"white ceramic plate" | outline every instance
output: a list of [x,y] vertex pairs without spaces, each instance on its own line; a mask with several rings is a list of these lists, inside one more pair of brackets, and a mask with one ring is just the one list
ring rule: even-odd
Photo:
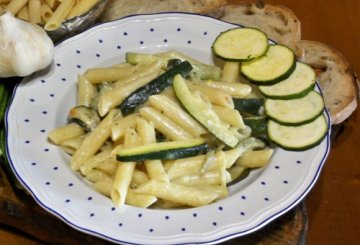
[[269,165],[261,170],[253,171],[250,176],[243,181],[231,187],[229,197],[205,207],[176,210],[158,210],[144,209],[128,206],[121,209],[115,208],[109,199],[94,191],[80,176],[75,174],[68,165],[69,157],[57,147],[47,141],[47,132],[54,128],[65,124],[67,112],[75,103],[77,74],[82,73],[88,68],[105,66],[124,61],[124,53],[128,51],[147,52],[156,52],[175,49],[204,62],[212,62],[211,45],[215,37],[221,32],[235,26],[209,17],[187,14],[168,13],[164,14],[134,16],[97,26],[58,45],[55,49],[54,61],[50,68],[40,72],[25,80],[16,88],[12,102],[6,116],[7,138],[7,149],[12,169],[19,180],[41,206],[78,230],[118,243],[133,244],[181,244],[194,243],[199,244],[216,243],[255,231],[295,206],[309,191],[316,181],[329,151],[329,134],[317,148],[301,152],[289,152],[277,149]]

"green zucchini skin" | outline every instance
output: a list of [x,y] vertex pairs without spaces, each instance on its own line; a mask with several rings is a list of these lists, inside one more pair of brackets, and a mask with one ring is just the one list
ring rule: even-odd
[[297,61],[296,66],[294,71],[288,78],[273,85],[267,86],[259,86],[259,92],[264,96],[271,99],[281,99],[286,100],[299,98],[304,96],[314,89],[316,82],[316,75],[314,70],[308,65],[304,63]]
[[263,116],[256,116],[252,117],[248,117],[243,119],[245,125],[249,126],[251,129],[251,135],[254,136],[266,135],[267,125],[267,117]]
[[[225,31],[220,33],[216,38],[211,47],[214,54],[218,57],[226,61],[248,61],[256,59],[266,54],[269,48],[269,44],[267,35],[262,31],[256,28],[250,27],[237,27]],[[261,46],[259,45],[262,44],[262,48],[249,53],[245,57],[244,54],[237,56],[233,54],[237,52],[234,50],[240,51],[248,49],[249,45],[255,46],[249,41],[250,34],[253,38],[252,37],[251,41],[256,41],[257,46]],[[232,52],[228,52],[231,48]],[[256,35],[256,40],[254,38]]]
[[[155,143],[152,151],[148,152],[141,152],[140,149],[138,153],[130,154],[125,155],[119,152],[116,157],[117,160],[123,162],[138,162],[148,160],[167,160],[184,158],[194,156],[201,154],[205,154],[208,150],[208,145],[205,143],[201,143],[203,144],[186,147],[173,148],[158,150]],[[159,144],[166,144],[166,142],[158,143]]]
[[[305,132],[301,131],[303,127],[312,128],[310,125],[316,124],[321,124],[320,127],[316,127],[317,134],[318,132],[318,137],[307,143],[303,142],[302,144],[292,145],[286,142],[284,138],[275,137],[273,133],[273,129],[272,124],[277,124],[277,122],[268,119],[267,132],[267,139],[274,144],[285,150],[290,151],[304,151],[312,148],[320,144],[327,134],[328,133],[329,125],[323,113],[315,119],[309,123],[297,126],[289,126],[281,125],[281,127],[290,129],[292,136],[297,139],[298,143],[304,140],[300,138],[304,138],[307,140],[307,136],[304,136]],[[311,133],[315,133],[315,128],[311,131],[313,132],[307,131]]]
[[[245,62],[242,63],[241,70],[241,75],[247,79],[252,83],[258,85],[272,85],[284,80],[288,78],[294,71],[296,67],[296,58],[295,53],[291,49],[284,45],[278,44],[274,45],[270,45],[269,49],[265,55],[257,59]],[[255,63],[259,62],[264,59],[268,62],[266,59],[268,59],[268,54],[271,50],[270,49],[277,47],[275,46],[284,48],[290,55],[291,53],[291,59],[290,64],[283,64],[288,66],[287,70],[285,71],[281,74],[276,77],[265,79],[263,79],[259,80],[254,78],[247,70],[247,66],[252,66],[254,62]],[[275,58],[274,56],[273,59]]]
[[234,98],[233,96],[232,101],[233,99],[235,109],[239,111],[240,113],[244,113],[252,115],[257,116],[263,115],[264,109],[264,99],[262,98]]
[[[290,126],[298,126],[304,124],[310,123],[323,113],[325,106],[322,96],[318,92],[314,91],[310,91],[306,96],[300,98],[288,100],[280,100],[266,99],[264,106],[265,110],[265,114],[271,119],[276,122],[283,125]],[[274,103],[276,103],[277,107],[278,108],[274,108]],[[297,120],[294,119],[294,116],[297,117]],[[298,118],[299,115],[302,118]],[[303,103],[298,103],[300,101]],[[277,109],[280,107],[282,109]],[[306,109],[304,112],[304,107]]]
[[119,108],[124,116],[134,112],[137,106],[141,105],[152,95],[157,94],[161,92],[166,88],[172,85],[174,76],[178,74],[182,76],[186,76],[190,73],[192,69],[192,65],[188,61],[184,61],[177,65],[173,66],[173,67],[145,85],[141,87],[136,90],[126,98],[123,101],[119,106]]

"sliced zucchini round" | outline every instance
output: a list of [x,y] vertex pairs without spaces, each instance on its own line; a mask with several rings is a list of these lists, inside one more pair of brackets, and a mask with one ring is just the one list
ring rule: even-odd
[[263,55],[268,51],[269,45],[267,35],[263,32],[257,29],[253,28],[244,28],[238,27],[223,32],[219,34],[212,45],[212,49],[215,55],[225,60],[230,61],[240,61],[251,60],[259,57]]
[[306,96],[296,99],[288,100],[284,100],[266,99],[264,104],[265,112],[268,117],[281,124],[286,125],[299,125],[310,122],[320,115],[323,111],[325,106],[324,101],[321,95],[314,91],[310,91]]
[[271,45],[265,55],[257,59],[249,61],[243,62],[241,66],[241,74],[251,82],[255,84],[262,85],[271,85],[279,82],[289,77],[293,72],[296,66],[296,57],[293,51],[289,48],[283,45],[278,44],[274,45]]
[[157,159],[161,160],[166,159],[176,159],[194,156],[199,154],[203,154],[207,152],[208,147],[204,139],[200,138],[196,139],[192,139],[179,141],[159,142],[127,148],[120,149],[117,153],[116,157],[118,161],[127,162],[138,162],[146,160],[153,160]]
[[293,73],[286,79],[280,82],[270,86],[259,86],[259,91],[265,96],[269,98],[276,99],[292,99],[299,98],[306,95],[308,93],[314,88],[315,84],[316,75],[314,70],[309,66],[301,62],[296,62],[296,67]]
[[270,119],[267,126],[268,138],[274,143],[284,149],[294,151],[300,151],[309,149],[319,144],[325,136],[328,130],[328,124],[325,116],[322,114],[316,118],[316,119],[309,123],[298,126],[288,126],[282,125]]

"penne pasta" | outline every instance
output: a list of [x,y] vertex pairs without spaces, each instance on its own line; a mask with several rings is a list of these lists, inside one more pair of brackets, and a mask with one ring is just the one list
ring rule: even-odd
[[15,15],[27,4],[29,0],[13,0],[9,2],[6,6],[5,10],[10,12],[14,15]]
[[206,98],[213,104],[233,109],[234,108],[234,104],[231,95],[228,94],[215,88],[209,86],[202,83],[198,83],[188,82],[187,83],[188,86],[191,91],[196,91],[200,92],[201,96]]
[[96,87],[85,78],[85,76],[81,75],[79,75],[78,78],[78,98],[77,105],[84,105],[90,107],[92,103],[92,100],[96,97],[97,91],[96,92]]
[[129,66],[131,67],[115,67],[99,68],[95,68],[89,69],[85,72],[84,77],[89,81],[92,83],[99,83],[107,81],[108,82],[113,82],[130,75],[133,74],[137,67],[133,66]]
[[149,101],[151,106],[160,111],[170,119],[184,129],[194,137],[198,137],[203,134],[206,134],[207,132],[202,125],[181,108],[179,104],[170,99],[164,95],[154,95],[149,97]]
[[84,0],[82,1],[78,1],[71,11],[67,17],[69,19],[74,17],[79,16],[85,13],[91,9],[91,8],[95,6],[98,1],[99,3],[99,0]]
[[75,0],[62,0],[58,7],[56,9],[51,17],[47,22],[44,27],[45,30],[48,31],[52,31],[58,29],[61,24],[69,13],[75,4]]
[[240,72],[240,63],[238,62],[232,62],[228,61],[224,63],[223,71],[221,75],[221,79],[220,80],[224,82],[234,83],[238,81]]
[[85,135],[80,135],[66,140],[61,142],[60,146],[64,151],[70,155],[73,155],[77,149],[79,149],[85,138]]
[[204,85],[205,84],[210,87],[217,89],[224,92],[233,97],[243,98],[249,95],[252,91],[252,89],[250,85],[242,83],[225,82],[213,81],[205,81]]
[[202,206],[210,203],[215,200],[219,196],[217,194],[209,191],[204,190],[200,190],[196,188],[192,187],[188,187],[176,184],[170,183],[165,182],[157,180],[150,180],[150,181],[140,186],[133,191],[136,193],[147,194],[156,196],[156,197],[164,199],[173,202],[185,205],[197,207],[195,206]]
[[47,23],[53,14],[53,10],[50,8],[48,4],[44,3],[42,3],[41,8],[41,17],[44,23]]
[[29,21],[29,8],[26,4],[25,6],[21,8],[21,9],[16,15],[17,18],[27,21]]
[[111,132],[111,127],[114,121],[114,119],[119,112],[118,110],[114,110],[108,114],[106,118],[102,121],[100,123],[93,131],[89,133],[88,137],[86,137],[84,141],[81,145],[79,149],[75,152],[70,161],[71,166],[73,170],[79,170],[81,165],[89,158],[95,154],[101,147],[110,136]]
[[136,80],[131,83],[128,83],[121,87],[118,87],[113,90],[110,91],[101,95],[100,95],[98,103],[98,109],[100,116],[105,116],[108,111],[117,106],[128,96],[137,89],[143,86],[149,82],[157,76],[157,73],[152,73],[148,75],[143,77],[140,77]]
[[170,140],[176,140],[189,139],[194,137],[191,135],[182,128],[168,118],[160,112],[153,108],[149,107],[144,107],[139,110],[140,115],[148,121],[152,122],[155,128]]
[[65,141],[66,140],[79,136],[80,136],[84,134],[84,130],[78,125],[75,123],[71,123],[59,128],[54,129],[48,133],[48,138],[53,142],[58,145]]
[[[153,126],[145,120],[141,118],[137,118],[137,130],[139,134],[140,140],[142,145],[144,145],[157,142],[156,141],[155,130]],[[150,178],[151,179],[155,179],[167,182],[169,182],[169,180],[167,175],[160,160],[146,160],[144,163],[148,174]]]
[[40,0],[29,0],[29,4],[28,2],[29,8],[29,22],[35,24],[39,24],[42,22],[41,13],[41,5],[42,5]]
[[[120,208],[124,206],[129,187],[130,187],[132,176],[135,170],[136,162],[127,162],[123,163],[119,162],[116,172],[112,187],[110,193],[111,199],[115,205]],[[138,145],[139,141],[138,136],[135,130],[130,127],[125,134],[124,143],[124,147],[130,147]]]

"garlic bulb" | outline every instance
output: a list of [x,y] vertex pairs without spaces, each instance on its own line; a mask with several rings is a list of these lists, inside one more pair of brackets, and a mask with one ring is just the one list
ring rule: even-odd
[[0,77],[25,76],[29,75],[34,72],[42,69],[48,66],[52,62],[54,45],[52,41],[44,30],[40,27],[36,25],[16,18],[9,12],[6,12],[0,16]]

